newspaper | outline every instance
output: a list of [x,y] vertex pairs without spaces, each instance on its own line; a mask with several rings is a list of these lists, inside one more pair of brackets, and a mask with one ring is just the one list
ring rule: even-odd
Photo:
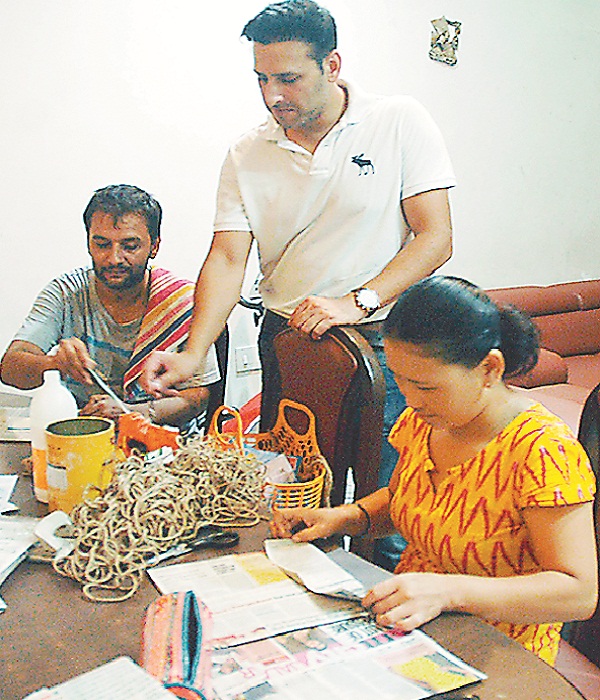
[[51,688],[42,688],[27,696],[24,700],[173,700],[174,696],[157,680],[136,664],[128,657],[119,657],[90,671]]
[[362,600],[367,592],[365,586],[341,566],[332,561],[325,553],[312,544],[308,543],[296,543],[289,539],[268,539],[263,542],[268,559],[312,592],[356,601]]
[[377,626],[372,620],[354,619],[295,632],[213,653],[213,688],[217,700],[272,698],[280,700],[359,700],[374,698],[381,700],[415,700],[450,691],[486,678],[485,674],[469,666],[419,630],[400,637]]
[[358,602],[327,597],[312,593],[290,578],[263,553],[257,553],[225,555],[214,559],[148,569],[149,575],[162,594],[191,589],[201,601],[210,609],[213,616],[213,648],[225,648],[295,630],[368,615]]
[[[0,586],[25,557],[29,548],[33,545],[36,539],[34,531],[39,519],[17,516],[0,516]],[[0,614],[7,608],[5,603],[0,597]]]
[[[368,575],[350,559],[353,555],[336,556],[337,564],[322,553],[302,546],[280,545],[267,540],[265,547],[268,553],[296,578],[327,593],[323,595],[313,593],[290,578],[263,553],[235,554],[209,560],[151,569],[147,571],[162,593],[191,590],[206,604],[213,614],[212,677],[215,700],[257,700],[264,698],[283,700],[360,700],[371,697],[380,700],[416,700],[456,689],[483,679],[486,675],[467,665],[419,630],[405,635],[378,626],[352,597],[361,595],[358,587],[366,588],[389,574],[368,563]],[[346,560],[358,578],[349,575],[343,565]]]
[[0,514],[18,510],[18,507],[13,503],[10,500],[18,480],[18,475],[0,475]]

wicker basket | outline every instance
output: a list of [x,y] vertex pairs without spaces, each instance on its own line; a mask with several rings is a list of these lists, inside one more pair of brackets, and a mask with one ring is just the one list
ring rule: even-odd
[[[220,407],[213,416],[208,434],[216,438],[224,449],[236,449],[243,453],[245,447],[252,447],[262,450],[284,453],[289,456],[298,456],[302,458],[297,475],[299,482],[282,484],[266,482],[265,487],[273,492],[270,502],[272,509],[295,507],[307,507],[314,508],[329,506],[332,481],[331,470],[326,460],[320,452],[317,444],[315,418],[311,411],[303,405],[283,398],[279,405],[277,421],[271,431],[263,433],[242,434],[241,418],[237,410],[224,406]],[[286,417],[287,410],[298,410],[307,416],[308,426],[304,434],[297,433],[290,425]],[[235,419],[236,425],[234,432],[223,433],[218,428],[220,413],[230,414]]]

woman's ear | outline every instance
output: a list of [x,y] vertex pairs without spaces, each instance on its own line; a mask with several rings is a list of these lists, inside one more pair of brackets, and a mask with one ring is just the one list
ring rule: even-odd
[[480,365],[483,369],[486,385],[488,388],[502,381],[505,369],[505,361],[503,355],[499,349],[492,349],[482,361]]

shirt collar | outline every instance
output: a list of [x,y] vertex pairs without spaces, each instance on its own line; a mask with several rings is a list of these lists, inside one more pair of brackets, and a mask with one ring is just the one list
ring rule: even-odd
[[337,127],[342,128],[348,125],[359,123],[364,117],[368,111],[373,101],[373,96],[362,91],[355,83],[341,80],[338,83],[348,91],[348,106],[335,128]]

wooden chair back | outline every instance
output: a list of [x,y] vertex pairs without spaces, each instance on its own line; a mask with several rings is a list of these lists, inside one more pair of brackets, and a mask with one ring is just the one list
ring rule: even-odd
[[[269,396],[269,387],[265,388],[268,402],[278,403],[281,398],[287,398],[307,406],[315,416],[317,437],[320,449],[330,465],[333,475],[332,504],[336,505],[344,502],[351,469],[355,489],[354,498],[359,498],[376,490],[380,460],[385,394],[385,382],[380,365],[371,347],[359,332],[352,328],[338,327],[330,330],[319,340],[313,340],[307,334],[291,329],[284,330],[275,337],[274,346],[281,377],[281,396]],[[354,543],[353,549],[371,558],[372,542]],[[301,432],[305,427],[299,423],[296,427]]]

